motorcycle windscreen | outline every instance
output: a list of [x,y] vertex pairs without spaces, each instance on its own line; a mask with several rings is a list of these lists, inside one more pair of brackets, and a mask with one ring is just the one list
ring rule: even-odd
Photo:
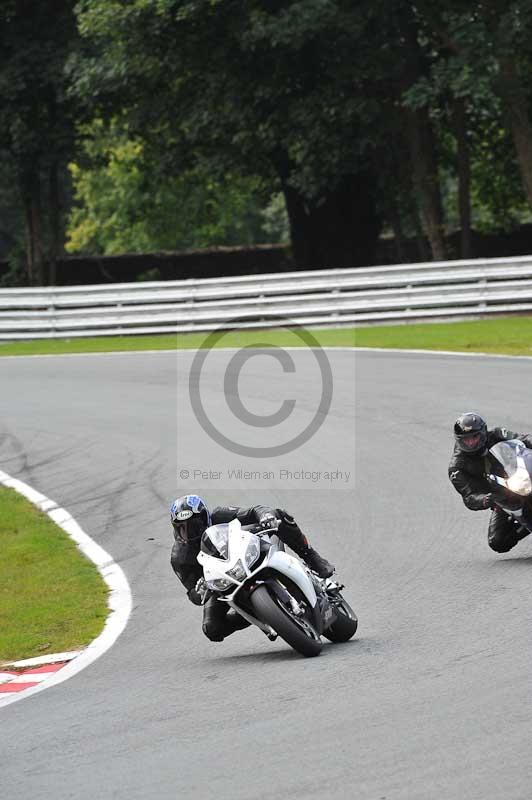
[[522,457],[528,470],[532,469],[532,451],[528,450],[520,440],[507,440],[509,441],[500,442],[491,447],[489,452],[496,465],[500,466],[508,478],[515,474],[518,468],[517,456]]
[[214,557],[226,560],[228,557],[228,541],[229,535],[228,531],[229,527],[227,523],[222,523],[210,527],[206,529],[202,536],[200,548],[202,552]]

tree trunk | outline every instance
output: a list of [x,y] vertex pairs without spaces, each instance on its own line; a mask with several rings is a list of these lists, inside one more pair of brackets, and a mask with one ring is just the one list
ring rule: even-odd
[[37,170],[28,170],[21,178],[21,191],[25,214],[27,265],[28,280],[30,285],[44,285],[44,252],[42,234],[42,218],[41,197],[40,178]]
[[471,210],[470,193],[471,180],[470,153],[467,129],[467,117],[464,99],[457,99],[453,106],[453,120],[457,145],[459,214],[461,234],[460,249],[460,257],[466,259],[472,257]]
[[423,109],[414,111],[406,108],[406,119],[414,188],[418,204],[422,226],[430,244],[433,260],[442,261],[447,257],[444,235],[443,214],[439,183],[439,179],[432,128],[427,111]]
[[389,215],[390,213],[390,220],[394,236],[394,245],[396,253],[396,257],[397,263],[403,263],[408,260],[406,256],[406,236],[405,238],[401,217],[397,201],[393,201],[390,206]]
[[50,236],[48,280],[48,285],[55,285],[57,273],[57,259],[59,251],[61,238],[60,221],[60,202],[58,172],[58,165],[55,160],[50,167],[50,195],[49,200]]
[[381,221],[376,210],[373,179],[369,172],[345,177],[336,188],[314,201],[308,201],[288,183],[288,174],[280,175],[289,219],[293,254],[298,266],[307,268],[352,267],[374,264],[376,247],[381,227]]
[[[405,117],[405,129],[408,141],[414,189],[422,226],[425,234],[428,238],[434,260],[445,260],[447,255],[444,237],[443,211],[441,199],[438,168],[433,130],[427,108],[414,109],[403,105]],[[402,93],[412,87],[420,78],[425,76],[428,68],[419,44],[418,22],[409,3],[401,18],[401,27],[404,39],[405,54],[402,73],[399,78],[399,83]]]
[[501,72],[501,79],[499,83],[499,94],[503,103],[508,127],[512,134],[523,183],[529,203],[532,207],[532,125],[527,112],[528,99],[520,79],[514,59],[510,56],[503,56],[499,61]]
[[24,198],[25,229],[26,247],[26,263],[27,281],[30,286],[34,284],[34,240],[32,226],[31,201]]
[[425,236],[423,230],[419,214],[417,212],[414,217],[414,223],[416,234],[416,244],[419,260],[424,263],[430,261],[431,257],[431,252]]

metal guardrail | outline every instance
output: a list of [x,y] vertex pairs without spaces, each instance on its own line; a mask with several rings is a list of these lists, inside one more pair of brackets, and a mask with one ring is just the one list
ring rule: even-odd
[[191,280],[66,287],[0,289],[0,340],[199,331],[206,331],[225,326],[243,328],[277,327],[286,319],[300,325],[330,325],[383,323],[442,318],[471,317],[505,313],[524,313],[532,311],[532,257],[431,263],[377,267],[338,269]]

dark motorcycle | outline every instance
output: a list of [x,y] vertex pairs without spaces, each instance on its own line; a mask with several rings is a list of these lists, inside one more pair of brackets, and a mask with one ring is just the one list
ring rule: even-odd
[[527,531],[532,534],[532,450],[526,447],[523,442],[517,439],[500,442],[491,447],[488,453],[488,457],[492,471],[486,476],[496,492],[496,504],[514,520],[522,532]]

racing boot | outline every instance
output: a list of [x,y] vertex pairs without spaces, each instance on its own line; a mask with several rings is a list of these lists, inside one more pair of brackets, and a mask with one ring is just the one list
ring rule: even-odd
[[329,578],[335,570],[334,566],[319,554],[316,550],[309,546],[303,548],[297,552],[311,570],[317,573],[320,578]]
[[251,623],[245,619],[239,614],[232,609],[230,609],[226,617],[224,627],[224,638],[239,630],[245,629],[251,625]]
[[282,509],[277,509],[278,518],[281,520],[277,532],[280,539],[291,548],[299,556],[300,556],[310,569],[317,573],[322,578],[328,578],[333,574],[335,567],[326,560],[314,549],[310,546],[307,538],[303,533],[292,516]]
[[514,522],[515,526],[515,530],[516,542],[517,543],[523,539],[530,535],[530,530],[528,530],[526,526],[521,524],[516,520]]

